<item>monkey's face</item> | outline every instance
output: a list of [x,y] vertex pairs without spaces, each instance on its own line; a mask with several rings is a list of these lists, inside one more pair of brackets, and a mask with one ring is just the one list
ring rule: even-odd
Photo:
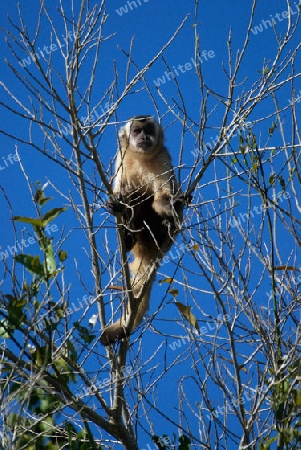
[[155,122],[150,122],[142,123],[144,122],[134,121],[130,129],[130,136],[129,138],[130,144],[133,148],[140,149],[144,152],[151,151],[157,145],[158,141],[158,135],[157,128]]

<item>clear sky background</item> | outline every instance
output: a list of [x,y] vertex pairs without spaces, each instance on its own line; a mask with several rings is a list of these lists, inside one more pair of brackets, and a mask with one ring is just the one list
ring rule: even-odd
[[[178,70],[177,80],[184,96],[189,117],[199,118],[200,98],[195,95],[199,82],[194,69],[181,73],[177,66],[191,63],[194,56],[194,2],[190,0],[144,0],[128,2],[124,0],[108,0],[107,5],[108,20],[105,29],[106,35],[115,35],[103,45],[100,55],[101,60],[93,96],[95,104],[100,100],[114,77],[114,63],[119,75],[118,88],[121,93],[124,87],[127,59],[120,49],[128,52],[131,40],[134,36],[133,57],[140,69],[153,58],[170,38],[185,17],[190,15],[178,36],[164,54],[165,59],[172,70]],[[252,2],[248,0],[214,1],[200,1],[197,30],[200,36],[200,47],[203,52],[202,69],[206,84],[214,91],[226,97],[228,85],[223,66],[227,64],[227,41],[230,28],[232,32],[232,51],[234,55],[243,45],[250,16]],[[32,183],[39,180],[44,184],[48,179],[61,191],[67,195],[71,187],[70,182],[61,168],[30,148],[1,134],[0,183],[11,203],[14,215],[32,215],[34,211],[25,179],[17,162],[11,159],[17,145],[26,173]],[[249,88],[257,78],[264,65],[275,53],[277,45],[273,29],[267,21],[274,19],[278,32],[284,34],[287,26],[287,20],[280,15],[288,9],[286,0],[263,0],[258,2],[246,57],[243,62],[239,81]],[[180,134],[179,127],[158,96],[155,84],[161,83],[161,90],[169,100],[177,96],[175,85],[165,77],[166,68],[162,60],[158,60],[145,76],[150,89],[155,96],[166,132],[166,143],[176,165],[180,146],[179,142]],[[74,274],[74,258],[84,268],[86,263],[81,233],[71,212],[66,212],[54,221],[60,231],[53,235],[56,241],[61,233],[72,233],[65,247],[69,255],[66,271],[67,282],[73,284],[75,300],[82,298],[84,294]],[[118,120],[122,121],[134,115],[147,113],[156,114],[147,91],[139,91],[140,84],[127,96],[118,109]],[[157,393],[159,405],[170,401],[170,417],[177,421],[177,379],[184,374],[175,370],[165,379]],[[2,33],[0,40],[1,70],[0,76],[15,94],[29,104],[28,94],[24,91],[3,60],[13,60]],[[14,245],[14,237],[11,225],[11,214],[5,197],[0,195],[0,212],[1,252]],[[0,108],[0,119],[5,132],[24,137],[28,136],[28,125],[4,108]],[[105,133],[98,150],[107,167],[116,151],[116,127],[112,124]],[[32,0],[20,0],[22,15],[30,33],[34,33],[40,2]],[[18,22],[16,2],[1,2],[0,27],[12,30],[8,17],[14,22]],[[211,119],[205,132],[206,142],[214,140],[219,132],[221,112],[218,107]],[[161,337],[150,331],[144,336],[143,357],[147,358],[162,341]],[[173,319],[178,317],[178,310],[171,304],[163,310],[161,316],[170,319],[169,330],[173,335],[181,332],[175,329]],[[41,28],[39,39],[40,49],[51,44],[50,26],[45,22]],[[184,160],[187,167],[192,164],[194,145],[192,138],[186,137]],[[58,1],[47,1],[60,35],[64,34],[61,20],[56,11]],[[162,298],[164,289],[156,283],[152,292],[150,314],[157,308],[157,298]],[[278,91],[278,100],[280,107],[288,105],[291,93],[288,87]],[[158,417],[154,418],[157,434],[169,434],[178,432],[171,425],[166,430],[166,423],[161,427]],[[55,198],[51,206],[65,206],[60,196],[50,187],[45,193]],[[260,111],[254,112],[254,118],[258,113],[263,117],[270,112],[272,103],[262,102]],[[203,298],[208,314],[216,314],[211,298]],[[59,52],[54,52],[53,60],[62,70],[62,63]],[[262,130],[257,126],[256,131],[264,143],[267,132],[266,128]],[[42,134],[34,130],[35,143],[42,146]],[[150,442],[149,437],[141,434],[141,449]],[[13,104],[1,87],[1,101]],[[115,234],[110,232],[111,251],[115,251]],[[23,226],[17,226],[17,240],[21,242]],[[298,2],[292,2],[292,13],[295,18]],[[107,212],[100,208],[100,223]],[[294,88],[301,93],[301,81]],[[132,66],[129,76],[134,76],[136,71]],[[214,193],[208,188],[208,201]],[[181,174],[183,180],[187,173],[184,168]],[[170,359],[176,357],[176,350],[170,355]],[[105,200],[105,195],[101,194],[99,200]],[[214,106],[214,97],[208,103]],[[19,57],[23,60],[22,52],[18,51]],[[9,291],[10,286],[6,285],[4,291]],[[204,181],[210,181],[209,173]],[[83,76],[80,82],[87,83]],[[237,89],[237,94],[242,91],[242,87]],[[96,313],[96,306],[90,314]],[[256,279],[256,267],[254,273]]]
[[[118,67],[120,91],[124,86],[124,79],[126,67],[126,58],[119,48],[128,51],[131,38],[135,38],[133,56],[136,64],[141,68],[157,54],[163,44],[167,42],[186,15],[190,16],[175,42],[165,51],[165,58],[171,69],[190,62],[194,55],[193,1],[178,1],[140,0],[141,6],[136,2],[137,8],[131,3],[132,11],[126,2],[113,0],[107,4],[109,18],[106,28],[107,36],[115,32],[115,36],[104,45],[101,52],[101,68],[97,82],[100,91],[95,90],[95,103],[100,99],[114,75],[113,61]],[[202,68],[205,80],[210,87],[221,95],[227,95],[227,83],[222,65],[227,63],[227,41],[230,28],[232,29],[232,39],[233,53],[242,48],[250,14],[251,0],[227,2],[215,1],[201,3],[198,20],[198,30],[202,51],[213,52],[215,56],[203,61]],[[256,10],[253,28],[260,26],[263,31],[251,35],[247,56],[242,64],[241,83],[247,76],[246,85],[250,87],[258,76],[258,72],[274,53],[277,46],[273,30],[268,23],[264,26],[262,22],[274,18],[279,32],[286,32],[287,19],[277,19],[286,8],[286,1],[275,0],[272,2],[260,1]],[[120,120],[124,120],[134,114],[147,112],[154,113],[153,106],[146,92],[139,92],[128,96],[121,105],[118,112]],[[188,110],[192,117],[198,114],[199,104],[194,94],[199,85],[193,69],[180,74],[177,78],[180,88],[184,92]],[[24,200],[12,179],[17,180],[22,185],[23,181],[21,176],[16,176],[17,167],[8,163],[9,167],[0,173],[3,182],[8,184],[7,188],[15,199],[15,206],[24,205]],[[1,78],[10,81],[10,86],[23,98],[27,96],[20,88],[19,84],[12,76],[2,58],[11,58],[3,34],[0,42],[2,59]],[[20,5],[24,20],[32,34],[35,28],[38,10],[38,2],[21,0]],[[19,148],[26,169],[31,179],[42,178],[43,165],[34,163],[32,154],[27,148]],[[167,67],[159,60],[147,74],[146,78],[152,91],[156,93],[155,82],[164,76]],[[15,5],[4,1],[1,6],[1,27],[10,28],[7,16],[17,22],[17,9]],[[167,129],[167,144],[176,161],[178,150],[177,136],[172,127],[171,132]],[[115,151],[116,145],[113,137],[109,134],[107,147],[105,142],[99,150],[104,158],[109,159]],[[19,123],[17,118],[9,115],[5,109],[0,109],[1,120],[6,130]],[[39,40],[41,49],[51,43],[49,25],[41,27]],[[2,160],[15,151],[14,142],[2,137]],[[205,130],[209,141],[217,137],[220,117],[217,113],[212,121],[212,129]],[[169,99],[175,95],[175,87],[173,82],[167,81],[160,89]],[[279,94],[280,106],[285,105],[291,97],[291,92],[283,90]],[[47,167],[47,175],[59,172],[58,166]],[[162,120],[164,126],[170,125],[172,118],[168,116]],[[158,100],[161,115],[166,113],[163,102]],[[52,56],[59,66],[60,55],[58,51]],[[28,129],[23,125],[19,133],[27,136]],[[298,2],[292,2],[292,11],[296,12]],[[55,10],[56,1],[48,5]],[[59,16],[55,19],[59,27],[61,23]],[[136,70],[132,69],[130,73],[133,77]],[[0,212],[5,213],[5,205]],[[123,11],[127,4],[128,12]],[[3,89],[1,95],[5,97]],[[187,155],[190,149],[186,148]],[[34,159],[38,158],[35,152]]]

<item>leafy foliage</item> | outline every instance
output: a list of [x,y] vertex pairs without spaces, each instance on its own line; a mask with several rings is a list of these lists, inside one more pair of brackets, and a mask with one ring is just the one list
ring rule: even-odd
[[[30,283],[24,282],[18,295],[7,294],[3,295],[5,307],[1,312],[0,336],[18,346],[20,333],[24,340],[26,359],[23,363],[24,375],[10,377],[10,367],[13,362],[8,360],[2,360],[5,368],[2,372],[2,386],[8,398],[14,397],[20,405],[27,403],[23,414],[12,412],[7,416],[7,426],[13,430],[17,430],[18,437],[16,442],[17,448],[22,448],[48,450],[58,450],[66,446],[73,450],[83,450],[90,449],[101,450],[101,446],[95,443],[91,435],[88,425],[81,431],[76,430],[72,422],[64,421],[63,425],[58,425],[59,412],[63,405],[58,396],[54,394],[49,382],[51,378],[56,382],[65,386],[66,390],[71,383],[76,383],[77,378],[69,362],[77,360],[77,354],[72,340],[68,339],[61,350],[54,353],[53,334],[58,328],[59,323],[65,316],[65,306],[60,306],[52,301],[51,288],[54,282],[58,283],[58,276],[65,268],[57,263],[53,247],[53,239],[47,236],[45,228],[67,208],[54,208],[44,213],[42,208],[51,199],[45,197],[42,191],[38,189],[35,196],[38,213],[38,218],[15,216],[15,221],[31,225],[35,233],[40,250],[39,255],[21,254],[15,255],[15,261],[24,266],[32,279]],[[87,329],[75,322],[74,327],[79,331],[79,338],[86,343],[91,343],[95,336],[90,334]],[[33,385],[27,383],[25,370],[31,367],[32,373],[37,379]],[[58,256],[60,264],[67,259],[67,253],[62,249]],[[40,321],[44,304],[46,308],[47,323]],[[42,329],[36,328],[32,321],[43,325]],[[52,322],[48,320],[51,316],[55,316],[56,320]],[[32,330],[29,334],[28,327]]]

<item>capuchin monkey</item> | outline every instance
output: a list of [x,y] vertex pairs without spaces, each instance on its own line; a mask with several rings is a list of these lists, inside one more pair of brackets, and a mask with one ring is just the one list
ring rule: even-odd
[[116,158],[115,178],[113,187],[114,199],[107,203],[109,210],[114,214],[121,214],[124,228],[125,248],[133,254],[133,260],[130,264],[131,276],[131,283],[135,300],[139,304],[133,313],[128,304],[123,316],[116,322],[104,329],[100,339],[102,344],[107,345],[129,336],[142,320],[145,313],[148,309],[151,286],[155,277],[155,270],[158,266],[160,261],[173,242],[173,237],[181,226],[184,201],[184,195],[180,192],[175,178],[170,155],[163,142],[164,138],[162,127],[150,116],[135,116],[122,127],[119,133],[119,141],[120,147]]

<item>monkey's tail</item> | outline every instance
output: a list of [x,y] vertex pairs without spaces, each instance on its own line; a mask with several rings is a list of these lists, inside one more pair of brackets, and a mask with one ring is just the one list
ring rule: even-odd
[[139,303],[135,315],[132,327],[132,329],[136,328],[141,322],[146,311],[148,310],[149,306],[150,291],[156,275],[156,269],[158,265],[160,253],[157,247],[151,246],[146,247],[136,243],[132,250],[134,257],[133,261],[130,265],[130,269],[132,274],[132,282],[133,294]]
[[128,304],[124,313],[121,318],[105,329],[101,335],[100,340],[103,345],[108,345],[120,340],[130,335],[135,328],[139,325],[142,320],[145,313],[148,309],[151,288],[156,274],[156,269],[162,254],[155,245],[144,246],[137,242],[136,242],[131,251],[134,257],[133,261],[130,264],[130,268],[132,276],[131,281],[135,301],[139,302],[138,306],[135,305],[135,308],[132,312],[129,303]]

